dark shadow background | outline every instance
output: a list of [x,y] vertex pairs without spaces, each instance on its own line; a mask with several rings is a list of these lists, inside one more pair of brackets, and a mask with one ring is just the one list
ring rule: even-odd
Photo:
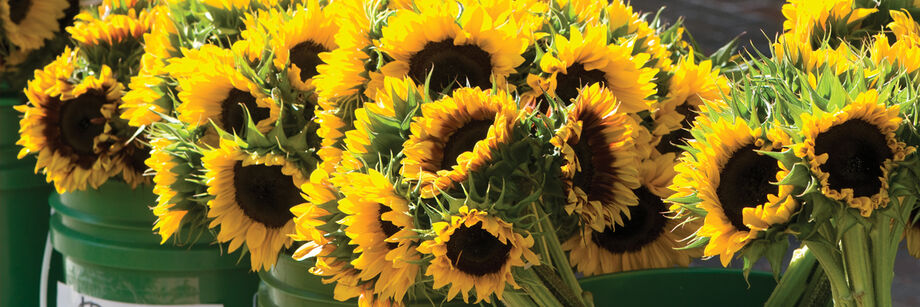
[[667,23],[674,23],[678,18],[683,17],[685,26],[706,54],[713,52],[736,36],[741,35],[741,47],[749,49],[752,45],[765,54],[769,54],[769,39],[772,40],[782,29],[783,16],[780,10],[782,5],[786,1],[780,0],[634,0],[630,3],[637,11],[656,13],[660,8],[665,7],[661,15]]

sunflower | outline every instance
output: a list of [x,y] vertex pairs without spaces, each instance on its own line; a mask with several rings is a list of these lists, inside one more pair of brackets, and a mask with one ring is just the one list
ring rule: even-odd
[[[178,96],[182,103],[177,107],[178,119],[195,126],[200,126],[212,121],[222,130],[241,135],[245,133],[247,118],[242,106],[246,108],[258,131],[267,133],[279,117],[280,109],[271,97],[266,95],[266,91],[250,80],[234,68],[230,52],[208,44],[197,51],[192,51],[184,60],[174,61],[166,68],[177,79],[180,89]],[[199,67],[209,67],[209,71],[195,70]]]
[[679,165],[674,168],[679,173],[674,178],[671,189],[677,192],[671,198],[687,197],[695,194],[701,201],[697,206],[707,212],[703,225],[697,235],[710,238],[704,250],[704,256],[719,255],[723,265],[727,266],[734,254],[770,225],[785,223],[798,205],[792,197],[792,186],[778,186],[771,183],[781,181],[788,173],[777,160],[755,151],[773,151],[789,145],[789,136],[777,129],[770,129],[765,136],[762,128],[752,129],[741,119],[730,120],[721,119],[715,122],[701,121],[705,135],[690,144],[697,152],[695,156],[684,154]]
[[144,53],[140,60],[140,67],[137,75],[131,77],[128,91],[123,98],[124,102],[121,106],[121,118],[128,120],[130,125],[137,127],[151,124],[160,120],[160,114],[169,114],[173,107],[172,102],[166,93],[168,92],[166,77],[168,73],[165,68],[169,59],[180,54],[172,44],[170,37],[178,37],[178,29],[169,16],[169,6],[157,6],[151,9],[152,21],[150,31],[143,36],[144,46]]
[[573,25],[570,31],[570,37],[555,34],[553,42],[554,49],[547,51],[539,61],[541,76],[532,75],[528,77],[528,82],[535,92],[529,95],[542,95],[543,91],[555,94],[567,105],[576,97],[583,86],[599,83],[608,88],[620,102],[619,111],[630,113],[649,110],[654,102],[650,97],[656,93],[656,85],[652,82],[658,69],[643,67],[651,57],[643,52],[633,56],[628,47],[608,43],[607,28],[600,25],[588,25],[583,32]]
[[271,154],[260,155],[245,152],[234,142],[227,140],[221,140],[220,147],[206,152],[202,160],[206,172],[205,176],[209,194],[215,197],[208,202],[209,210],[206,217],[214,219],[210,222],[209,228],[221,227],[216,239],[220,242],[230,242],[229,251],[234,252],[245,242],[251,258],[251,266],[253,270],[267,270],[273,266],[280,250],[291,246],[292,240],[288,235],[294,232],[294,220],[290,208],[303,202],[300,187],[306,180],[298,167],[284,157]]
[[154,225],[153,230],[157,232],[161,237],[161,244],[166,242],[179,228],[182,220],[188,212],[187,210],[171,210],[175,205],[174,197],[178,194],[171,186],[177,182],[178,175],[172,171],[179,165],[167,149],[172,144],[169,140],[162,138],[156,138],[150,142],[150,157],[144,162],[155,174],[152,179],[154,183],[153,191],[157,196],[157,205],[153,208],[153,212],[158,218]]
[[871,8],[854,8],[855,4],[853,0],[840,0],[820,1],[798,0],[789,0],[782,8],[782,13],[786,19],[783,24],[784,31],[802,31],[817,40],[823,39],[826,35],[823,34],[831,33],[834,27],[832,25],[837,22],[841,22],[846,26],[851,26],[878,10]]
[[565,154],[562,168],[563,184],[567,199],[565,207],[567,213],[578,213],[584,222],[597,231],[602,231],[606,225],[623,225],[622,214],[628,214],[629,206],[637,205],[637,199],[631,190],[639,188],[638,171],[635,164],[639,161],[635,156],[633,134],[637,124],[630,117],[617,111],[618,100],[610,92],[597,83],[584,89],[578,97],[568,114],[565,126],[559,129],[551,142]]
[[492,87],[493,80],[500,84],[504,84],[506,79],[525,60],[521,55],[527,46],[527,37],[517,35],[518,28],[511,28],[518,23],[493,18],[483,5],[464,2],[463,8],[458,12],[460,5],[453,1],[422,6],[418,12],[409,10],[399,11],[391,18],[383,29],[379,49],[394,59],[379,69],[383,75],[400,78],[408,75],[417,84],[425,84],[428,79],[433,94],[465,86],[487,89]]
[[683,150],[674,145],[682,145],[683,140],[692,138],[689,131],[694,120],[704,102],[715,101],[721,102],[723,95],[727,95],[728,87],[728,80],[723,76],[719,74],[719,68],[713,69],[711,61],[704,61],[697,65],[692,58],[684,57],[678,64],[669,82],[668,96],[659,104],[659,108],[654,112],[654,134],[659,140],[654,148],[661,154],[672,152],[677,154]]
[[121,169],[122,178],[130,185],[134,188],[141,184],[149,184],[151,179],[143,174],[149,169],[145,163],[150,157],[149,147],[140,135],[139,137],[124,145],[115,159],[118,165]]
[[20,1],[0,1],[0,18],[6,38],[15,45],[24,50],[31,50],[40,48],[46,39],[51,39],[60,27],[58,20],[64,17],[69,4],[67,0],[22,0]]
[[563,244],[563,249],[568,251],[571,265],[587,276],[624,271],[689,265],[691,257],[698,257],[699,250],[677,250],[684,245],[679,242],[691,235],[699,228],[698,222],[683,223],[676,219],[669,218],[665,214],[668,210],[663,200],[673,194],[667,188],[675,174],[673,168],[674,154],[670,153],[643,162],[640,167],[642,186],[632,191],[640,201],[638,205],[629,207],[628,219],[620,226],[607,225],[602,232],[586,227],[581,236],[577,235]]
[[[366,166],[371,169],[388,164],[377,152],[397,152],[404,149],[404,134],[411,134],[411,131],[401,128],[399,123],[405,121],[413,116],[421,115],[418,110],[422,100],[416,85],[407,76],[401,79],[386,77],[381,90],[377,91],[377,95],[374,103],[368,103],[354,111],[354,128],[346,132],[343,140],[345,151],[340,157],[342,170],[359,170]],[[397,138],[379,136],[401,135]]]
[[907,73],[912,73],[920,69],[920,26],[913,20],[912,16],[901,11],[890,11],[890,14],[894,21],[888,25],[894,35],[895,42],[890,45],[888,35],[884,34],[875,35],[872,47],[870,50],[870,58],[874,64],[879,65],[883,62],[887,62],[904,68]]
[[38,153],[35,171],[43,170],[48,182],[53,182],[59,193],[85,189],[88,185],[96,189],[110,177],[115,176],[120,169],[112,159],[109,145],[118,143],[114,136],[109,134],[111,127],[109,123],[122,95],[122,86],[114,80],[111,71],[107,66],[103,66],[100,75],[87,77],[81,84],[71,84],[67,80],[72,70],[73,52],[66,48],[64,54],[41,70],[36,70],[35,78],[29,82],[25,92],[30,104],[14,107],[24,115],[20,122],[20,139],[16,143],[23,147],[19,154],[19,159],[30,153]]
[[[133,14],[124,15],[120,14],[109,14],[106,12],[101,13],[99,18],[94,17],[90,13],[86,12],[81,13],[75,17],[74,25],[66,29],[70,36],[78,43],[85,46],[92,46],[99,45],[104,43],[110,46],[112,46],[122,42],[129,38],[133,39],[139,43],[145,33],[147,33],[152,23],[152,17],[149,11],[143,10],[139,15]],[[103,11],[103,5],[98,8]]]
[[540,258],[530,249],[534,242],[530,234],[526,237],[513,231],[513,226],[497,217],[489,216],[486,212],[464,206],[459,209],[459,215],[451,217],[450,221],[433,223],[432,228],[436,236],[432,239],[422,242],[418,249],[421,253],[428,254],[434,257],[429,264],[425,274],[433,277],[433,289],[439,289],[450,284],[447,300],[451,300],[459,293],[463,296],[464,302],[469,302],[469,293],[475,286],[476,303],[483,301],[490,302],[494,293],[500,301],[507,284],[516,289],[520,288],[511,272],[512,267],[523,267],[527,265],[540,265]]
[[363,280],[371,280],[378,276],[374,292],[380,296],[402,302],[409,287],[414,284],[418,273],[420,256],[415,249],[417,245],[414,221],[406,199],[397,195],[388,179],[374,170],[369,170],[368,174],[354,173],[345,174],[335,180],[337,186],[346,197],[339,201],[338,209],[349,216],[341,220],[345,227],[345,232],[351,240],[350,244],[357,245],[354,252],[360,255],[351,264],[360,271],[359,277]]
[[835,113],[803,114],[801,131],[805,139],[794,147],[797,156],[806,158],[813,174],[820,179],[821,192],[828,197],[845,202],[849,207],[858,209],[863,216],[869,217],[874,210],[888,205],[888,175],[896,162],[903,161],[906,155],[915,149],[897,140],[895,133],[902,121],[897,105],[888,107],[878,102],[878,93],[873,89],[858,95],[855,100]]
[[840,44],[837,48],[833,49],[823,47],[814,49],[801,32],[782,34],[773,45],[774,54],[776,58],[784,59],[792,63],[804,71],[816,71],[827,67],[832,68],[838,76],[852,66],[851,62],[858,58],[855,52],[846,44]]
[[[332,50],[337,47],[333,39],[338,27],[320,7],[317,1],[309,1],[306,8],[298,6],[291,20],[287,20],[280,29],[276,31],[272,37],[271,46],[275,53],[274,64],[279,69],[286,66],[290,61],[290,67],[288,71],[288,77],[297,89],[304,91],[313,90],[312,80],[318,73],[316,67],[322,62],[318,54]],[[272,26],[277,27],[283,25],[279,23]]]
[[338,31],[334,36],[334,42],[337,47],[329,52],[318,54],[322,62],[316,66],[317,75],[313,78],[312,82],[316,87],[321,107],[325,110],[335,109],[342,99],[362,94],[372,98],[377,94],[373,92],[364,94],[370,79],[366,66],[370,60],[371,56],[367,51],[373,46],[371,34],[373,17],[368,15],[376,8],[364,8],[366,4],[359,1],[336,1],[328,5],[326,11],[329,17],[338,21]]
[[[617,45],[629,45],[634,46],[634,53],[639,52],[650,54],[654,67],[666,72],[675,69],[672,65],[671,54],[667,46],[662,44],[662,39],[658,34],[658,30],[650,26],[648,22],[626,2],[622,1],[610,1],[608,5],[604,8],[604,12],[606,19],[606,24],[610,32],[618,36]],[[594,2],[589,0],[583,0],[581,1]],[[683,31],[682,28],[677,31]],[[682,34],[677,35],[679,38]]]
[[318,74],[316,67],[322,63],[319,54],[333,50],[337,47],[333,39],[338,27],[316,0],[306,1],[306,6],[298,3],[292,12],[276,10],[259,11],[256,16],[248,15],[245,20],[246,28],[242,34],[244,39],[235,43],[233,48],[240,51],[252,61],[260,59],[265,48],[270,48],[274,56],[272,60],[275,67],[280,70],[285,69],[289,80],[299,91],[313,91],[312,79]]
[[455,183],[463,182],[470,172],[480,168],[492,159],[492,153],[500,144],[509,142],[514,123],[517,119],[518,112],[516,104],[507,93],[500,91],[483,91],[477,88],[464,88],[454,91],[453,95],[434,102],[422,105],[421,116],[413,118],[411,125],[411,137],[403,144],[405,157],[402,161],[401,175],[410,180],[418,181],[421,186],[422,196],[428,198],[448,189]]

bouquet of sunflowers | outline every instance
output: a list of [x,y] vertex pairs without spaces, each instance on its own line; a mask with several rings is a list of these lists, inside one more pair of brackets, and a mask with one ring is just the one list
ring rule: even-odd
[[791,237],[803,243],[767,306],[810,306],[832,300],[836,306],[890,306],[895,258],[899,244],[906,237],[910,252],[917,257],[917,199],[920,170],[917,155],[917,90],[915,57],[920,27],[911,15],[917,9],[912,2],[892,1],[883,3],[841,0],[820,2],[791,1],[783,7],[785,31],[774,46],[773,58],[760,57],[748,62],[750,71],[725,102],[707,104],[690,133],[696,138],[688,143],[671,188],[677,192],[669,200],[676,215],[704,221],[691,246],[704,246],[704,256],[719,256],[726,266],[739,253],[748,270],[754,261],[765,256],[778,274]]
[[[154,12],[147,10],[147,1],[105,1],[95,10],[85,11],[76,16],[74,25],[66,28],[74,44],[73,48],[68,47],[53,61],[40,70],[36,70],[24,91],[28,99],[28,104],[15,107],[23,114],[20,124],[20,158],[30,154],[38,155],[35,171],[44,173],[48,182],[53,182],[59,193],[98,187],[111,178],[117,178],[134,187],[150,180],[142,175],[146,168],[144,162],[149,155],[145,139],[138,135],[138,130],[119,117],[125,86],[130,77],[136,73],[142,52],[143,35],[149,30]],[[47,4],[33,3],[37,8]]]
[[608,4],[591,1],[350,1],[183,1],[160,3],[145,42],[140,71],[130,82],[121,114],[134,127],[142,127],[153,149],[147,163],[154,172],[157,222],[153,229],[164,239],[183,244],[211,231],[218,242],[249,255],[253,270],[271,270],[279,257],[294,257],[310,265],[310,272],[335,285],[334,298],[372,304],[449,301],[461,296],[465,301],[531,305],[593,305],[590,295],[580,290],[575,271],[588,275],[688,264],[700,249],[678,249],[699,223],[674,220],[663,214],[679,146],[675,146],[705,100],[720,99],[729,87],[719,68],[732,66],[729,46],[707,60],[692,50],[679,23],[667,28],[619,1]]

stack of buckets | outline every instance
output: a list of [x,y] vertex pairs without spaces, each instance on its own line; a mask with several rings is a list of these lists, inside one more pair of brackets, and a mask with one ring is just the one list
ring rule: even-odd
[[14,110],[13,106],[24,103],[25,97],[21,92],[11,90],[6,87],[0,87],[0,306],[38,306],[40,295],[39,291],[42,272],[42,264],[48,229],[48,219],[49,209],[47,200],[51,189],[50,185],[45,183],[42,176],[34,174],[35,159],[31,157],[21,160],[16,159],[19,148],[15,143],[19,138],[19,112]]

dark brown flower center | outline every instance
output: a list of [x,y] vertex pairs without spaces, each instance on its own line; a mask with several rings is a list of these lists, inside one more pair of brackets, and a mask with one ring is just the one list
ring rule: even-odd
[[433,95],[444,90],[453,89],[467,85],[484,89],[491,88],[491,77],[492,71],[491,56],[478,46],[469,44],[465,45],[454,45],[452,39],[448,39],[438,42],[428,42],[423,49],[412,56],[409,61],[409,75],[417,84],[423,84],[431,73],[429,87]]
[[240,134],[244,132],[247,121],[241,104],[249,111],[251,119],[255,123],[269,118],[270,112],[269,108],[261,108],[257,106],[255,97],[250,93],[234,88],[232,88],[226,99],[222,102],[221,115],[221,127],[229,132]]
[[591,192],[594,181],[594,165],[593,165],[591,148],[588,144],[588,140],[582,140],[573,147],[577,160],[580,166],[580,169],[576,171],[573,177],[573,186],[581,188],[590,198],[592,194]]
[[819,134],[815,140],[815,155],[828,154],[828,160],[819,168],[824,172],[829,174],[828,183],[831,188],[839,191],[848,188],[852,189],[856,197],[876,195],[881,188],[882,183],[879,178],[883,176],[882,168],[885,160],[892,158],[893,152],[887,145],[886,139],[877,126],[860,119],[853,119],[832,127],[827,131]]
[[667,219],[662,213],[667,210],[660,197],[652,193],[644,187],[639,188],[633,191],[639,199],[639,205],[629,207],[630,219],[614,230],[608,226],[603,232],[593,232],[592,241],[599,246],[612,253],[616,254],[630,252],[637,252],[660,237],[665,230]]
[[291,176],[283,174],[281,166],[275,166],[255,165],[243,166],[241,161],[234,166],[234,184],[236,200],[245,215],[255,221],[264,225],[269,228],[281,228],[294,217],[289,209],[294,206],[304,202],[299,189],[295,185]]
[[[383,220],[382,218],[383,214],[392,211],[391,208],[380,203],[378,212],[381,219],[379,219],[382,232],[383,232],[386,238],[389,238],[399,232],[399,227],[395,225],[390,221]],[[391,250],[398,248],[398,243],[392,242],[386,242],[387,247]]]
[[61,102],[59,124],[59,134],[60,142],[71,151],[81,157],[77,163],[84,168],[89,168],[95,159],[90,157],[95,157],[94,144],[95,138],[103,133],[106,121],[101,112],[101,108],[107,101],[103,92],[98,90],[92,90],[75,98]]
[[150,153],[145,147],[141,146],[134,146],[132,151],[127,158],[129,159],[128,162],[130,166],[133,170],[139,174],[143,174],[148,168],[145,161],[150,158]]
[[311,41],[305,41],[296,45],[290,50],[291,62],[299,68],[300,72],[299,76],[302,81],[306,81],[318,74],[316,67],[323,63],[319,56],[320,53],[330,51],[321,45]]
[[488,119],[484,120],[473,120],[467,123],[463,126],[455,131],[448,139],[444,146],[441,165],[441,169],[445,170],[449,170],[455,165],[457,165],[457,159],[459,155],[465,152],[473,150],[477,142],[486,138],[488,130],[494,122],[494,119]]
[[681,124],[681,128],[673,131],[668,134],[663,136],[656,147],[656,150],[661,153],[679,153],[683,151],[677,145],[683,145],[687,139],[693,139],[690,130],[693,121],[699,113],[694,112],[697,109],[686,102],[676,107],[676,111],[685,117]]
[[571,99],[577,98],[578,94],[578,90],[584,86],[590,85],[596,83],[606,84],[606,80],[605,73],[600,70],[585,70],[583,63],[576,63],[566,68],[567,74],[558,73],[556,76],[556,94],[562,101],[566,105],[570,104]]
[[775,175],[780,169],[775,159],[765,155],[761,155],[754,151],[756,147],[752,144],[741,148],[734,152],[720,172],[720,182],[716,192],[724,212],[731,224],[738,230],[750,230],[743,222],[742,212],[744,208],[754,207],[764,204],[767,200],[767,195],[777,191],[778,187],[770,183],[775,180]]
[[572,180],[574,186],[582,189],[586,194],[589,201],[603,201],[612,200],[620,197],[613,192],[613,185],[620,180],[617,176],[617,171],[613,166],[615,159],[615,152],[611,151],[610,146],[604,133],[602,121],[596,114],[588,112],[582,115],[583,130],[579,141],[572,138],[568,142],[573,148],[581,170],[576,171]]
[[10,12],[9,11],[11,21],[16,24],[20,24],[21,21],[25,19],[29,10],[33,4],[32,0],[7,0],[9,6]]
[[456,229],[446,244],[447,250],[446,256],[450,259],[451,263],[458,269],[468,274],[476,276],[482,276],[493,273],[499,272],[509,259],[509,253],[511,249],[511,245],[503,243],[496,237],[482,228],[482,223],[480,222],[471,227],[467,227],[463,225]]

